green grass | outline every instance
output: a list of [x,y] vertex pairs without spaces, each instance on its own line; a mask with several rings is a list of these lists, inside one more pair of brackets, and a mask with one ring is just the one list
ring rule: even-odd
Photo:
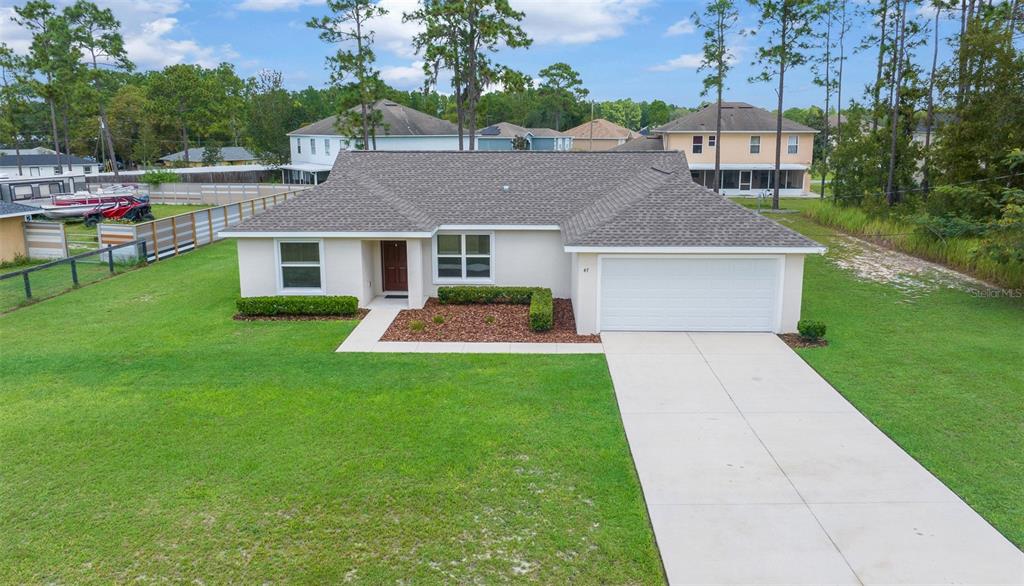
[[[803,317],[827,322],[829,347],[797,351],[863,413],[1019,547],[1024,548],[1024,418],[1024,302],[1010,297],[977,297],[967,292],[948,288],[910,296],[889,285],[862,281],[851,273],[835,266],[828,257],[807,258],[804,280]],[[798,215],[779,215],[780,221],[827,245],[833,245],[835,232]],[[790,200],[785,207],[799,207],[807,204]]]
[[514,580],[548,583],[658,583],[664,580],[607,373],[602,356],[355,354],[333,353],[356,322],[240,322],[231,320],[238,288],[235,243],[225,241],[0,317],[0,583],[166,581],[339,583],[348,577],[362,583],[495,583]]

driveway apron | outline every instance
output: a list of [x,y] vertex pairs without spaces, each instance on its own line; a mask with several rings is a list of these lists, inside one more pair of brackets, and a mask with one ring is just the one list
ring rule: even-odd
[[622,418],[670,584],[1024,584],[1024,555],[961,500],[866,419],[775,335],[736,333],[615,333],[601,334]]

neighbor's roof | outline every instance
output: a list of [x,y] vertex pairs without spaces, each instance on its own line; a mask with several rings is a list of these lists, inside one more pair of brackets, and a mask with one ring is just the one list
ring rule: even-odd
[[660,135],[650,136],[646,136],[638,135],[637,137],[629,140],[608,150],[616,152],[651,151],[661,151],[665,150],[662,137]]
[[[58,155],[54,154],[22,154],[20,160],[22,166],[46,166],[51,165],[56,166],[58,163]],[[74,165],[96,165],[95,161],[72,155],[60,155],[60,164],[67,165],[69,161]],[[0,154],[0,167],[18,167],[18,157],[14,155],[10,155]]]
[[[394,102],[382,99],[374,103],[371,108],[381,113],[383,126],[377,126],[376,132],[378,136],[383,135],[406,136],[437,135],[445,136],[458,134],[458,128],[455,124]],[[313,135],[340,136],[340,132],[336,127],[337,116],[331,116],[318,121],[288,133],[288,135]],[[359,112],[361,108],[357,106],[348,110],[352,112]]]
[[527,128],[507,122],[501,122],[489,126],[479,131],[478,135],[482,138],[513,138],[516,136],[525,136],[529,133],[535,137],[569,137],[566,133],[561,132],[548,128]]
[[18,216],[22,216],[30,214],[41,213],[41,209],[37,207],[26,206],[20,204],[7,202],[0,200],[0,218],[5,218]]
[[724,247],[817,247],[814,242],[766,218],[756,214],[692,182],[684,156],[676,152],[612,153],[608,152],[462,151],[341,151],[327,181],[227,231],[231,233],[431,233],[444,225],[491,225],[560,226],[564,245],[591,247],[665,247],[669,246]]
[[[223,161],[250,161],[257,160],[257,157],[243,147],[232,146],[220,147],[220,156]],[[204,152],[205,148],[201,147],[189,148],[189,156],[190,162],[202,162]],[[162,161],[184,161],[184,150],[159,158]]]
[[593,139],[632,139],[641,135],[636,132],[616,124],[602,118],[593,119],[593,124],[586,122],[576,127],[566,130],[565,133],[570,135],[579,140],[587,139],[591,138],[591,125]]
[[[725,132],[747,131],[758,132],[775,132],[777,127],[776,115],[765,110],[743,102],[723,102],[721,128]],[[702,109],[672,121],[656,129],[655,132],[707,132],[716,130],[717,107],[714,103]],[[799,123],[783,118],[782,125],[783,131],[796,132],[818,132],[817,130]]]

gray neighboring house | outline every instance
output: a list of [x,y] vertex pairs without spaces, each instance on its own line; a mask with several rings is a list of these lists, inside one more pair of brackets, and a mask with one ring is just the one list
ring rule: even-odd
[[[218,165],[249,165],[259,163],[258,158],[244,147],[232,146],[220,147],[220,161],[217,162]],[[188,149],[189,166],[204,166],[208,164],[203,162],[203,155],[206,147],[197,147]],[[185,158],[185,151],[184,150],[164,156],[158,160],[166,166],[173,166],[178,163],[184,162]]]
[[517,136],[526,139],[527,150],[536,151],[572,151],[573,139],[571,135],[548,128],[527,128],[507,122],[502,122],[485,127],[477,132],[477,150],[488,151],[513,151],[513,141]]
[[241,295],[353,295],[364,306],[381,295],[406,295],[411,308],[421,307],[440,285],[461,284],[550,287],[556,297],[571,299],[579,333],[615,330],[795,331],[800,312],[804,256],[825,251],[818,244],[768,218],[756,214],[693,182],[684,155],[676,152],[341,152],[328,181],[221,234],[237,238]]

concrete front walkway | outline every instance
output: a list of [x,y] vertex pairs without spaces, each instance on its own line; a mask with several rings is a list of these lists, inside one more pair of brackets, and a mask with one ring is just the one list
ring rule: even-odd
[[870,423],[778,338],[769,334],[667,333],[604,333],[602,337],[623,421],[670,584],[1024,584],[1024,555],[945,486]]

